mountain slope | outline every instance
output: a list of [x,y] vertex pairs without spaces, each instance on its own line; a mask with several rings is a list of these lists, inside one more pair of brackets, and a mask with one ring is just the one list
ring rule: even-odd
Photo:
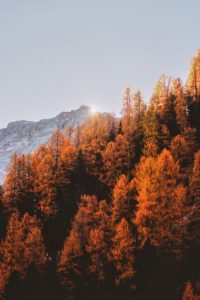
[[79,109],[68,112],[63,112],[58,115],[54,118],[49,119],[45,119],[37,122],[27,121],[18,121],[9,123],[7,127],[0,130],[0,183],[2,183],[5,176],[7,167],[10,161],[11,156],[16,152],[24,153],[24,154],[33,152],[38,146],[42,144],[46,144],[49,140],[51,136],[52,132],[58,129],[64,130],[68,125],[75,127],[79,124],[84,123],[88,118],[90,114],[90,108],[86,106],[81,106]]

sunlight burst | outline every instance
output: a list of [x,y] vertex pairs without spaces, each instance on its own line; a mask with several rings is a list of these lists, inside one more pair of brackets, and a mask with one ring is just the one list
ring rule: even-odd
[[91,105],[90,108],[90,112],[92,115],[96,114],[98,110],[96,106],[95,105]]

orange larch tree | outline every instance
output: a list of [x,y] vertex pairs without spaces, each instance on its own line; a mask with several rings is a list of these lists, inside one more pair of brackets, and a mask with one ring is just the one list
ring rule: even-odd
[[83,258],[84,252],[84,247],[82,239],[81,234],[74,229],[72,229],[69,236],[65,241],[64,246],[59,259],[57,269],[58,276],[60,279],[61,283],[64,287],[68,293],[69,299],[76,299],[76,297],[80,291],[81,287],[83,283],[84,275],[84,262]]
[[122,103],[122,119],[121,117],[122,125],[122,129],[124,134],[128,136],[131,136],[132,132],[133,134],[134,126],[134,112],[133,97],[133,93],[131,88],[130,87],[126,87],[123,94]]
[[200,96],[200,49],[198,49],[196,54],[193,58],[191,63],[191,67],[188,75],[187,82],[187,89],[188,93],[192,95],[193,96],[195,100]]
[[126,218],[126,220],[130,221],[132,217],[133,200],[131,196],[131,189],[129,181],[127,177],[123,173],[119,178],[115,186],[113,191],[112,204],[111,210],[112,212],[112,223],[115,225],[119,223],[120,222],[122,218]]
[[193,166],[192,174],[190,178],[189,190],[190,208],[190,218],[189,216],[190,222],[190,229],[193,247],[196,249],[195,253],[199,253],[200,245],[199,235],[200,225],[200,150],[195,153],[194,165]]
[[133,166],[128,164],[130,163],[129,159],[130,157],[128,153],[128,142],[124,135],[120,134],[119,133],[116,137],[114,142],[109,142],[105,150],[102,154],[105,171],[103,175],[103,179],[102,179],[109,187],[113,188],[116,182],[117,178],[121,175],[130,173],[130,172],[129,168]]
[[122,100],[122,118],[121,116],[122,131],[127,144],[127,170],[128,176],[129,176],[131,169],[131,164],[133,160],[135,152],[134,151],[135,147],[134,146],[134,133],[135,127],[134,118],[135,114],[134,107],[134,101],[132,89],[130,87],[126,87],[128,88],[125,88]]
[[38,199],[38,210],[42,212],[46,218],[55,215],[59,207],[62,203],[67,201],[67,194],[70,182],[70,177],[73,167],[74,169],[75,157],[76,153],[75,148],[71,145],[62,132],[56,131],[53,135],[47,147],[43,146],[34,154],[33,158],[37,176],[36,175],[34,188]]
[[137,226],[140,235],[145,239],[149,239],[152,244],[156,247],[168,250],[169,249],[168,245],[171,245],[171,250],[175,252],[174,248],[179,242],[179,250],[181,250],[180,244],[182,243],[183,231],[185,234],[185,228],[182,224],[187,212],[185,209],[186,205],[186,199],[187,191],[184,186],[180,185],[179,165],[177,164],[168,150],[163,150],[163,152],[159,155],[157,159],[149,157],[145,159],[142,159],[135,172],[135,185],[137,193],[138,209],[137,209],[134,222]]
[[188,122],[187,105],[185,92],[181,81],[179,78],[173,81],[173,93],[175,97],[175,106],[177,125],[178,123],[180,133],[183,134],[184,131],[187,126],[188,128]]
[[155,108],[151,105],[145,112],[143,124],[144,136],[144,147],[143,154],[146,156],[155,156],[157,153],[159,149],[159,136],[160,126],[159,122],[158,115],[154,109]]
[[176,135],[171,141],[170,149],[174,159],[179,164],[180,168],[180,175],[182,178],[184,183],[187,183],[189,174],[191,170],[192,158],[190,154],[191,154],[189,147],[184,137],[180,135]]
[[114,121],[113,116],[109,115],[100,114],[96,114],[89,119],[86,123],[82,125],[82,129],[80,137],[80,148],[83,152],[86,162],[87,169],[89,173],[99,178],[101,174],[103,166],[102,157],[102,151],[105,150],[106,145],[109,138],[111,127]]
[[200,128],[200,122],[199,118],[200,110],[200,49],[198,49],[196,54],[192,60],[191,66],[188,77],[186,85],[187,87],[187,105],[189,120],[190,126],[195,128],[197,131],[197,135],[199,138]]
[[200,300],[200,296],[194,294],[194,292],[193,287],[191,282],[187,282],[184,292],[182,300]]
[[16,209],[19,209],[21,213],[28,212],[33,214],[34,208],[34,201],[35,197],[34,190],[34,170],[32,164],[32,159],[30,155],[26,156],[22,154],[14,154],[14,156],[12,157],[7,176],[5,182],[3,186],[3,191],[2,204],[8,211],[12,211]]
[[[31,216],[26,213],[20,220],[19,214],[16,212],[11,215],[8,225],[6,237],[2,243],[0,248],[1,258],[0,269],[1,275],[3,282],[5,279],[8,281],[12,273],[17,272],[22,279],[26,277],[29,266],[34,266],[38,272],[42,271],[45,267],[47,258],[47,255],[45,249],[44,242],[39,222],[35,216]],[[8,282],[4,282],[4,287]]]
[[103,282],[104,281],[107,274],[106,275],[106,270],[105,265],[106,267],[105,261],[109,260],[107,259],[108,254],[108,246],[106,238],[103,230],[95,227],[90,230],[86,247],[87,253],[89,254],[90,260],[89,264],[88,271],[92,276],[91,278],[91,282],[95,279],[96,282],[97,280],[97,289],[100,290],[101,286],[101,282]]
[[[101,284],[102,284],[106,277],[108,268],[109,258],[108,259],[111,235],[110,232],[110,223],[109,208],[104,200],[98,202],[95,196],[82,195],[78,210],[73,222],[69,236],[66,238],[63,250],[60,257],[58,265],[58,274],[64,286],[73,296],[81,289],[80,285],[83,287],[88,282],[96,284],[99,289]],[[83,277],[85,281],[82,281]]]
[[133,96],[134,117],[134,132],[133,136],[135,148],[134,151],[135,151],[135,155],[134,160],[137,162],[139,160],[144,144],[144,118],[146,107],[140,91],[139,89]]
[[110,210],[105,200],[99,201],[98,209],[95,216],[96,221],[94,225],[91,227],[87,242],[86,250],[88,254],[89,258],[89,268],[88,266],[89,275],[91,275],[91,282],[95,281],[99,293],[100,291],[101,285],[109,279],[111,271],[109,260],[110,255],[111,237],[112,234],[111,229],[111,225]]
[[116,227],[115,229],[115,233],[113,239],[113,246],[111,250],[112,259],[116,272],[115,277],[115,281],[116,285],[126,285],[130,287],[136,271],[135,270],[135,252],[136,250],[135,241],[129,225],[125,218],[124,217]]

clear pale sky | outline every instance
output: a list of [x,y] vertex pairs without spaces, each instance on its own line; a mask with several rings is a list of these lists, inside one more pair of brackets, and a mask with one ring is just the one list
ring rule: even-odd
[[157,80],[161,73],[174,76],[179,76],[185,79],[191,58],[200,44],[200,0],[194,0],[36,0],[0,0],[0,127],[5,127],[8,122],[22,119],[37,120],[54,116],[60,112],[78,108],[82,104],[97,106],[101,111],[111,111],[119,113],[121,105],[121,97],[123,89],[126,85],[131,85],[135,90],[140,88],[147,101]]

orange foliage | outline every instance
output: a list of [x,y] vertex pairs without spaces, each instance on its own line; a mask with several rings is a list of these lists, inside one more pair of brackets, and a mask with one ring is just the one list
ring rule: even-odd
[[113,191],[112,210],[112,221],[114,225],[120,222],[122,218],[126,218],[129,222],[132,216],[131,209],[134,205],[131,205],[133,201],[131,193],[131,187],[127,177],[123,174],[119,178],[115,186]]
[[75,157],[76,152],[74,148],[68,141],[60,131],[56,131],[52,137],[48,146],[47,147],[43,146],[37,151],[33,157],[34,164],[37,176],[35,179],[35,192],[37,196],[38,200],[38,208],[47,218],[53,215],[57,212],[58,199],[61,195],[66,197],[67,193],[67,188],[70,183],[70,173],[74,167]]
[[77,231],[73,230],[70,233],[69,237],[65,240],[64,247],[61,253],[60,258],[58,263],[57,272],[63,286],[68,290],[69,294],[70,297],[73,298],[79,286],[79,284],[83,275],[82,273],[83,271],[83,242],[81,236]]
[[[66,238],[63,250],[61,254],[58,266],[58,273],[64,286],[67,288],[72,295],[76,292],[78,286],[84,276],[88,277],[92,274],[96,276],[92,279],[96,278],[97,282],[103,281],[106,274],[106,269],[108,262],[108,251],[110,235],[110,225],[109,210],[105,201],[98,202],[95,196],[83,195],[76,215],[72,227],[69,237]],[[89,257],[89,261],[85,258]]]
[[179,126],[181,134],[183,134],[185,128],[188,127],[188,120],[186,106],[186,98],[184,93],[184,89],[182,85],[182,83],[180,79],[176,79],[173,83],[173,93],[175,96],[175,104],[176,116],[177,122]]
[[112,259],[115,267],[116,269],[116,274],[115,281],[117,285],[121,284],[130,283],[133,278],[135,274],[134,262],[135,260],[134,253],[136,249],[135,248],[135,242],[129,225],[124,217],[116,227],[115,232],[115,234],[113,238],[113,246],[111,251],[112,255]]
[[107,251],[107,242],[105,238],[104,233],[101,229],[97,228],[95,228],[90,230],[87,244],[86,248],[91,260],[89,266],[89,270],[92,274],[96,274],[98,282],[99,281],[103,281],[105,278],[106,273],[104,268],[104,264],[103,261],[107,259],[108,252]]
[[[144,159],[142,159],[136,170],[135,177],[135,182],[137,193],[138,208],[135,217],[135,223],[137,226],[139,232],[144,239],[150,239],[151,243],[157,247],[163,247],[167,248],[168,243],[174,243],[174,247],[178,243],[182,242],[185,231],[184,227],[181,227],[183,219],[187,212],[186,201],[187,190],[182,186],[179,185],[179,167],[168,150],[164,150],[156,159],[151,157]],[[172,250],[173,252],[173,246],[171,246]]]
[[102,152],[105,148],[109,138],[110,131],[113,125],[114,119],[112,115],[102,115],[98,114],[91,117],[87,123],[82,126],[80,134],[80,127],[78,128],[77,135],[77,139],[80,141],[75,144],[79,144],[84,156],[86,160],[86,165],[89,172],[94,175],[98,177],[101,175],[102,169],[102,164],[101,160]]
[[183,300],[193,300],[194,298],[193,292],[193,288],[191,282],[188,282],[186,285],[183,297]]
[[121,174],[125,174],[129,173],[130,169],[130,160],[133,160],[134,155],[133,148],[130,151],[129,146],[129,144],[125,136],[119,133],[116,137],[114,142],[110,142],[108,143],[106,148],[102,155],[103,155],[103,160],[105,169],[105,173],[103,175],[103,181],[111,187],[114,187],[116,180]]
[[187,90],[195,99],[195,101],[200,94],[200,49],[198,49],[196,54],[194,58],[192,59],[191,68],[188,76],[187,83]]
[[0,252],[2,260],[0,264],[0,277],[1,279],[0,284],[3,290],[11,274],[17,271],[23,279],[26,275],[29,266],[35,266],[38,271],[40,271],[45,268],[47,255],[46,255],[42,233],[40,228],[40,224],[35,216],[32,217],[26,213],[20,220],[19,216],[16,212],[11,215],[8,226],[5,240],[1,243]]
[[26,156],[22,154],[14,154],[11,161],[6,179],[3,188],[4,193],[3,194],[2,202],[6,209],[11,212],[17,208],[21,208],[22,210],[26,207],[28,211],[33,211],[34,185],[34,170],[32,164],[32,159],[30,155]]

